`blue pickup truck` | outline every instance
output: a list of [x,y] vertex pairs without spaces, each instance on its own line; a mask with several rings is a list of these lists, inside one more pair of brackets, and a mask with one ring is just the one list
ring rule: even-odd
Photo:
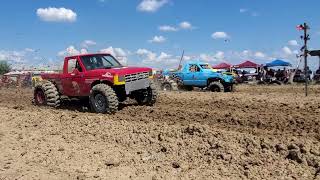
[[[171,75],[176,81],[179,88],[180,89],[182,88],[186,90],[191,90],[195,87],[198,87],[203,89],[207,89],[214,92],[230,92],[234,90],[234,80],[233,76],[220,73],[214,71],[208,63],[201,62],[195,61],[197,62],[189,62],[186,64],[184,66],[181,70],[174,72],[171,73]],[[164,83],[162,87],[164,87],[161,89],[171,89],[172,83],[171,84],[167,83]]]

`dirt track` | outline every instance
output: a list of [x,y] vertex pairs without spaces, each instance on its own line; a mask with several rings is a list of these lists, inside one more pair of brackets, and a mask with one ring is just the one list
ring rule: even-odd
[[122,106],[120,111],[114,115],[104,115],[79,112],[81,107],[73,106],[60,109],[42,108],[31,106],[31,91],[0,90],[0,179],[132,179],[320,179],[320,86],[313,86],[308,98],[303,97],[303,87],[286,86],[278,87],[239,86],[236,93],[178,92],[166,93],[162,92],[155,107],[141,107],[131,102]]

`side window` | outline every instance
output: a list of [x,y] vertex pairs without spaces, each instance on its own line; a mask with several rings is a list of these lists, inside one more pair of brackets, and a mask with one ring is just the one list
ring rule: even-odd
[[77,60],[75,59],[69,59],[68,62],[68,73],[72,73],[75,68],[76,70]]
[[191,64],[193,65],[190,65],[189,70],[191,72],[200,72],[200,68],[195,64]]

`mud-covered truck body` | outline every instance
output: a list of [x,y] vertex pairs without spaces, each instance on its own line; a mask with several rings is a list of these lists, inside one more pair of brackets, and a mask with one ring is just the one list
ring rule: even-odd
[[114,113],[118,108],[119,102],[125,101],[129,97],[135,99],[140,105],[152,105],[155,103],[157,96],[157,92],[152,80],[152,69],[143,67],[128,67],[122,66],[111,54],[87,54],[83,55],[72,56],[64,58],[63,73],[51,74],[41,74],[43,81],[36,86],[34,90],[34,101],[36,105],[47,105],[57,107],[61,105],[61,96],[65,96],[75,98],[84,99],[88,97],[90,106],[92,110],[98,113]]

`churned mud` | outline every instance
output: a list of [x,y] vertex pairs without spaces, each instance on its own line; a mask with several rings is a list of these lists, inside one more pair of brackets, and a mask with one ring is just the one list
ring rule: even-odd
[[129,101],[121,105],[119,112],[113,115],[105,115],[86,112],[85,108],[75,102],[69,102],[59,109],[33,106],[31,102],[32,96],[32,90],[0,89],[0,179],[183,179],[320,179],[320,86],[311,86],[310,97],[304,97],[303,86],[238,86],[236,93],[184,92],[160,92],[159,99],[155,107],[139,106],[134,102]]

